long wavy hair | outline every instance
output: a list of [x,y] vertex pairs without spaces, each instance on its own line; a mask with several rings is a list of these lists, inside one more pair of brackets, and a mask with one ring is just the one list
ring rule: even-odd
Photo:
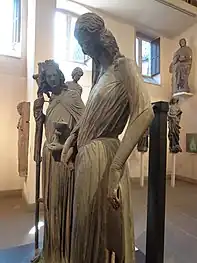
[[101,17],[94,13],[85,13],[78,18],[76,22],[75,27],[74,35],[76,39],[80,42],[84,42],[82,36],[83,32],[87,33],[92,36],[92,40],[97,39],[94,41],[99,41],[100,44],[104,51],[108,53],[110,57],[114,59],[121,56],[118,45],[115,38],[111,32],[112,31],[110,31],[106,29],[104,20]]

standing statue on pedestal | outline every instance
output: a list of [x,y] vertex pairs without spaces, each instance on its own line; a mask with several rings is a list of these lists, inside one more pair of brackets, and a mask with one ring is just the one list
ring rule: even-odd
[[78,83],[78,82],[83,75],[84,74],[82,69],[80,67],[76,67],[72,72],[72,74],[71,75],[73,80],[71,81],[66,82],[66,87],[67,85],[68,89],[72,90],[76,90],[79,94],[81,97],[82,93],[82,88]]
[[180,47],[174,54],[172,63],[170,64],[169,71],[172,75],[172,92],[173,94],[181,92],[185,92],[189,93],[190,91],[188,80],[190,73],[192,65],[192,52],[191,48],[187,46],[186,40],[184,38],[179,41]]
[[180,123],[182,112],[179,105],[179,99],[177,98],[172,98],[169,103],[168,122],[168,126],[169,130],[168,134],[169,142],[169,147],[170,153],[175,153],[182,152],[182,150],[179,143],[180,136],[180,132],[181,126],[180,128]]
[[[66,164],[75,159],[75,182],[71,252],[71,257],[70,262],[75,263],[102,263],[111,262],[109,258],[111,254],[106,251],[113,251],[116,256],[116,262],[135,263],[134,227],[133,225],[130,177],[126,164],[127,160],[137,143],[152,121],[153,115],[152,107],[146,90],[144,87],[144,82],[138,70],[135,62],[128,59],[121,55],[115,38],[111,32],[105,28],[105,24],[102,18],[93,13],[86,13],[78,18],[75,26],[75,30],[74,34],[84,53],[91,57],[93,60],[98,61],[101,66],[100,75],[90,93],[84,114],[78,124],[71,133],[64,146],[62,153],[62,161]],[[129,123],[123,139],[120,143],[118,136],[122,133],[129,117]],[[75,150],[77,147],[77,155]]]
[[24,177],[26,177],[28,173],[28,157],[29,137],[29,130],[30,110],[30,103],[28,102],[22,101],[24,102],[20,102],[17,106],[17,110],[20,116],[17,126],[18,132],[18,170],[19,176]]
[[149,130],[148,128],[138,142],[137,147],[138,152],[144,153],[148,151],[148,142]]
[[[70,241],[70,233],[72,217],[72,209],[74,182],[74,174],[64,164],[60,162],[61,152],[65,142],[73,128],[79,120],[84,111],[85,107],[80,96],[79,92],[74,89],[69,89],[65,83],[64,75],[60,70],[58,65],[52,60],[46,60],[42,65],[42,69],[37,77],[40,79],[38,80],[40,94],[34,104],[37,105],[34,109],[34,115],[37,116],[41,113],[44,117],[44,121],[46,140],[43,147],[42,160],[43,197],[44,207],[44,241],[43,252],[44,262],[49,263],[60,263],[69,261]],[[46,115],[43,114],[43,104],[44,98],[42,93],[51,94],[48,109],[47,107]]]

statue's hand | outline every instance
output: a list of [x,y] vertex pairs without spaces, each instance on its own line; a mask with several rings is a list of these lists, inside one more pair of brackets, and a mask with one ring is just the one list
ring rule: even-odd
[[48,149],[51,151],[61,151],[63,149],[63,145],[59,143],[51,143],[47,145]]
[[66,141],[63,147],[62,153],[61,156],[61,163],[62,161],[65,165],[69,166],[69,162],[73,162],[72,161],[74,157],[73,154],[74,156],[75,152],[74,149],[77,141],[77,137],[76,134],[71,134]]
[[110,169],[109,178],[108,195],[108,200],[112,206],[113,208],[117,210],[120,206],[119,186],[119,182],[121,177],[121,170],[111,167]]

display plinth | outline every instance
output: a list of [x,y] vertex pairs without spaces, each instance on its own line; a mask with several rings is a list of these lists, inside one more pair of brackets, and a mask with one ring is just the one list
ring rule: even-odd
[[181,99],[181,98],[186,99],[191,97],[195,94],[188,92],[176,92],[178,93],[174,93],[173,96],[173,97],[177,97]]
[[150,136],[149,159],[148,199],[147,218],[146,245],[146,263],[164,263],[164,244],[165,222],[165,211],[166,189],[166,167],[167,145],[167,113],[169,109],[168,102],[159,101],[153,104],[153,108],[155,116],[150,127]]

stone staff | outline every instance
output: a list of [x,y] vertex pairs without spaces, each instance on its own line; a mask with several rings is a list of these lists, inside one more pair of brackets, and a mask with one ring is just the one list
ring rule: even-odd
[[34,160],[36,164],[36,186],[35,201],[36,205],[35,214],[35,257],[32,261],[32,262],[36,262],[38,261],[40,257],[39,248],[39,230],[38,225],[39,221],[40,201],[41,203],[40,194],[40,179],[41,163],[42,159],[41,154],[42,141],[43,133],[43,127],[45,119],[45,115],[43,113],[44,99],[44,95],[43,97],[44,90],[41,89],[41,84],[42,80],[40,78],[42,70],[42,63],[38,63],[38,74],[33,75],[33,79],[35,79],[38,85],[37,98],[34,102],[33,109],[34,117],[36,124],[35,132],[34,153]]

